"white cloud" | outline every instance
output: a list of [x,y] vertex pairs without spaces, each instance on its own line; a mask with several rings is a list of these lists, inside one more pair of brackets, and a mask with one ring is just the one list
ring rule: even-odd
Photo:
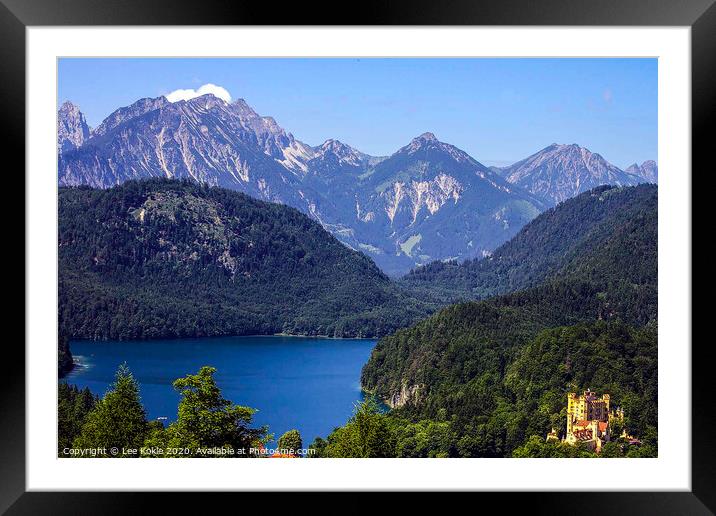
[[166,98],[171,102],[176,102],[182,100],[188,100],[207,94],[211,94],[227,102],[231,102],[231,95],[225,88],[208,82],[197,89],[177,89],[165,95]]

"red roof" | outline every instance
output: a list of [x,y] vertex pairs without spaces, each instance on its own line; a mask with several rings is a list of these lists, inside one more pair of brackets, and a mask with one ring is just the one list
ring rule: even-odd
[[591,429],[587,429],[583,430],[579,430],[574,432],[575,437],[579,440],[590,440],[593,438]]

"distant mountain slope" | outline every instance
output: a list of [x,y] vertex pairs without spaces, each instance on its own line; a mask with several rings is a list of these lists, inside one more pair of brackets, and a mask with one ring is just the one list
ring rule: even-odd
[[635,162],[625,170],[628,173],[638,176],[647,182],[656,184],[658,181],[658,166],[654,160],[648,160],[639,165]]
[[[400,281],[418,295],[433,297],[443,302],[485,298],[535,286],[550,278],[565,275],[584,266],[601,253],[611,252],[611,267],[618,269],[620,274],[630,273],[632,265],[631,253],[638,252],[656,253],[656,240],[644,240],[637,232],[644,216],[656,216],[657,198],[657,186],[645,185],[624,188],[603,186],[581,194],[543,213],[522,228],[514,238],[501,246],[489,257],[465,261],[459,264],[455,262],[435,262],[413,270]],[[599,272],[605,277],[613,274],[612,270],[602,267]],[[614,248],[614,242],[626,245],[623,249]],[[645,250],[635,246],[640,243],[651,247]],[[654,217],[653,229],[657,228]],[[634,235],[629,237],[624,232]]]
[[[543,201],[504,180],[459,149],[439,141],[431,134],[422,135],[389,157],[377,159],[332,138],[316,148],[304,144],[280,127],[273,118],[259,115],[242,99],[228,103],[212,95],[205,95],[186,101],[170,102],[164,97],[142,99],[111,114],[92,132],[77,138],[61,153],[58,164],[60,186],[87,185],[104,189],[130,180],[156,177],[182,178],[241,191],[259,199],[287,204],[311,216],[343,243],[370,256],[387,273],[400,275],[417,265],[437,259],[481,257],[512,236],[523,225],[547,206]],[[75,108],[58,112],[58,126],[75,126],[81,113]]]
[[554,143],[523,160],[501,170],[505,179],[544,199],[554,205],[600,185],[608,184],[620,186],[636,185],[644,181],[639,177],[623,171],[608,162],[601,156],[575,144],[567,145]]
[[537,215],[545,206],[541,201],[518,187],[510,185],[493,172],[456,147],[439,141],[433,134],[427,133],[414,139],[408,144],[361,175],[355,195],[355,221],[351,228],[360,249],[373,248],[376,262],[390,273],[398,273],[411,265],[429,262],[436,259],[483,256],[517,232],[522,226]]
[[152,180],[128,183],[109,189],[61,188],[59,195],[59,317],[61,334],[76,338],[109,338],[118,339],[278,333],[367,337],[384,335],[410,323],[427,313],[426,305],[407,296],[365,256],[342,245],[316,223],[290,207],[257,201],[241,193],[179,181]]
[[[477,268],[476,278],[489,277],[488,286],[496,276],[511,277],[511,271],[527,285],[538,282],[537,286],[481,301],[450,306],[410,328],[401,330],[379,342],[362,373],[362,385],[395,405],[413,404],[420,415],[430,415],[443,406],[442,401],[449,393],[466,392],[468,382],[477,381],[483,373],[502,375],[517,349],[543,329],[598,320],[619,320],[638,326],[657,322],[657,193],[655,185],[624,188],[603,187],[566,202],[535,220],[496,256],[505,263]],[[579,223],[575,218],[593,221],[591,229],[567,246],[558,245],[558,236],[571,240],[579,233]],[[521,267],[522,260],[534,260],[539,267]],[[619,212],[617,216],[603,216],[607,212]],[[497,378],[478,380],[494,382]]]
[[171,103],[164,98],[142,99],[130,106],[118,109],[99,126],[81,148],[62,153],[58,165],[60,186],[86,185],[105,188],[120,184],[128,180],[156,177],[173,178],[187,178],[213,186],[221,186],[242,191],[257,198],[303,208],[305,204],[298,191],[299,176],[304,172],[295,156],[312,154],[310,148],[299,143],[267,117],[261,117],[240,100],[230,104],[212,95],[205,95],[190,100]]

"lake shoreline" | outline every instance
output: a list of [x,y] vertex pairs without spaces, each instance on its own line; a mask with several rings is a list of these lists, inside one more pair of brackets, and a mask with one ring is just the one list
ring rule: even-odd
[[70,338],[68,342],[158,342],[172,340],[211,339],[234,338],[268,338],[277,337],[296,338],[345,341],[358,340],[371,340],[378,341],[384,337],[339,337],[323,335],[290,334],[288,333],[267,333],[265,334],[237,334],[223,335],[201,336],[192,336],[149,338],[116,339]]
[[[95,343],[110,342],[148,342],[146,343],[180,340],[205,339],[239,338],[239,339],[284,337],[288,338],[330,340],[343,341],[370,340],[378,341],[381,337],[337,337],[318,335],[304,335],[284,333],[274,333],[270,334],[234,335],[199,336],[151,338],[145,339],[98,339],[70,338],[68,341],[68,348],[71,352],[70,344],[78,342],[91,342]],[[64,367],[58,367],[58,379],[61,380],[67,377],[81,363],[73,356],[72,363]]]

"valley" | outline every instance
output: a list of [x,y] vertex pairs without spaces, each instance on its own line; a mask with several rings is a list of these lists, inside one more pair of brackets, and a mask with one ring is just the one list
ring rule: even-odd
[[[373,107],[369,118],[331,94],[318,100],[308,93],[261,96],[251,103],[212,83],[159,95],[163,88],[140,89],[158,96],[115,95],[99,108],[85,92],[80,106],[65,100],[57,110],[58,260],[58,456],[73,456],[75,449],[131,449],[134,457],[166,457],[171,449],[191,457],[221,456],[229,447],[243,456],[284,458],[407,457],[654,457],[658,455],[658,170],[654,148],[640,140],[605,144],[603,121],[643,120],[644,108],[615,103],[610,89],[573,100],[571,123],[549,103],[531,103],[476,74],[474,88],[500,88],[484,98],[466,90],[463,97],[402,104],[398,98],[362,96],[375,83],[362,83],[354,105]],[[360,140],[360,132],[342,132],[341,106],[353,114],[351,122],[382,135],[351,145],[329,135],[344,134]],[[572,137],[615,153],[613,162],[577,143],[551,143]],[[578,398],[583,407],[600,406],[598,417],[581,419],[574,412]],[[273,117],[252,107],[294,114],[285,128]],[[388,66],[383,62],[333,61],[331,66]],[[450,67],[497,66],[483,61],[457,60]],[[313,67],[315,86],[330,80]],[[224,71],[259,64],[238,60]],[[298,125],[308,138],[289,132],[288,125]],[[260,86],[279,89],[285,84],[268,80]],[[452,144],[427,131],[444,131]],[[285,66],[316,66],[310,60]]]
[[[365,256],[344,246],[312,219],[289,207],[257,201],[237,192],[184,181],[157,179],[129,182],[108,189],[64,188],[60,190],[60,373],[72,351],[67,339],[100,339],[86,348],[101,350],[107,339],[115,340],[114,349],[124,349],[122,342],[131,338],[136,349],[152,350],[146,339],[277,334],[379,338],[366,363],[350,362],[360,372],[360,389],[369,395],[356,410],[384,432],[380,446],[367,456],[497,457],[528,453],[521,446],[536,446],[533,437],[563,426],[562,408],[565,389],[591,386],[609,393],[626,411],[625,425],[646,444],[632,453],[655,454],[657,295],[657,186],[598,187],[543,212],[488,257],[464,262],[438,262],[417,269],[396,282],[385,275]],[[311,443],[312,457],[357,456],[343,440],[355,430],[355,414],[346,424]],[[572,447],[554,448],[533,453],[573,453]],[[427,430],[433,440],[419,445],[413,439]],[[391,408],[388,414],[374,407],[371,395]],[[127,353],[114,356],[108,374]],[[269,346],[264,353],[269,361],[275,359]],[[328,343],[329,348],[343,345],[340,339]]]

